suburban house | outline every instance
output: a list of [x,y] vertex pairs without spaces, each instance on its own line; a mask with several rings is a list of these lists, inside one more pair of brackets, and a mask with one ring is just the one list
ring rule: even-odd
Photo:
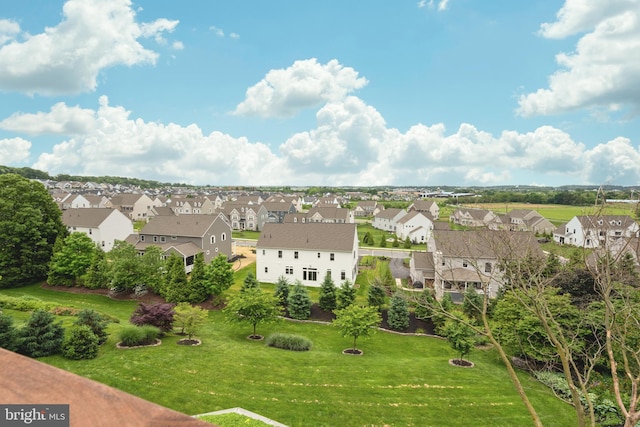
[[339,197],[337,196],[332,195],[328,195],[319,198],[316,200],[313,206],[316,207],[341,207],[341,202]]
[[63,211],[62,217],[62,221],[67,228],[69,232],[80,232],[85,234],[91,238],[98,246],[106,252],[110,251],[113,247],[115,240],[125,240],[129,235],[133,233],[133,225],[130,219],[128,218],[118,210],[105,208],[72,208]]
[[377,229],[384,230],[390,232],[396,232],[396,228],[397,222],[408,213],[405,210],[396,208],[388,208],[377,213],[374,217],[372,222],[372,226]]
[[129,217],[131,221],[145,220],[148,210],[157,203],[148,196],[144,194],[133,194],[128,193],[112,196],[106,207],[117,209]]
[[224,215],[189,214],[191,215],[165,216],[157,216],[150,221],[140,230],[139,234],[130,236],[128,241],[134,244],[141,254],[151,245],[159,246],[165,256],[175,253],[183,258],[187,272],[191,271],[195,257],[199,253],[204,253],[204,263],[208,263],[219,254],[223,254],[230,258],[232,254],[232,247],[231,228]]
[[515,209],[504,215],[500,216],[503,228],[513,231],[529,231],[542,234],[552,233],[556,228],[556,226],[537,212],[533,210],[523,209]]
[[312,207],[307,213],[307,222],[341,223],[354,223],[355,221],[353,214],[349,209],[332,206],[327,206],[323,207]]
[[268,220],[269,214],[266,208],[261,204],[230,202],[225,202],[219,212],[225,215],[233,230],[239,230],[260,231]]
[[370,217],[374,216],[384,209],[384,206],[380,205],[375,201],[369,200],[365,200],[363,201],[358,201],[354,209],[353,210],[354,216],[359,217]]
[[486,227],[490,229],[498,229],[501,223],[499,217],[491,211],[483,209],[456,209],[449,219],[455,224],[468,227]]
[[554,241],[561,244],[567,244],[575,246],[588,248],[607,247],[614,241],[623,238],[639,237],[640,226],[629,215],[595,215],[593,216],[575,216],[568,222],[557,227],[553,235]]
[[74,208],[87,208],[92,207],[90,201],[86,199],[83,195],[75,193],[71,193],[61,202],[61,209],[64,210]]
[[[494,231],[490,230],[469,230],[465,231],[449,230],[434,230],[429,246],[433,257],[434,277],[427,277],[428,269],[423,269],[425,287],[429,286],[432,279],[436,298],[441,299],[445,293],[449,293],[455,301],[460,302],[465,291],[470,287],[481,293],[486,291],[491,298],[495,297],[501,285],[502,276],[497,264],[503,259],[522,259],[528,256],[539,257],[545,256],[534,234],[529,232]],[[417,265],[422,265],[418,258]]]
[[83,196],[89,203],[89,207],[96,208],[106,208],[109,200],[106,196],[93,194],[84,194]]
[[319,287],[328,273],[336,284],[348,280],[354,283],[357,275],[358,267],[358,240],[356,224],[342,223],[286,223],[282,224],[266,223],[256,245],[256,275],[259,282],[275,283],[280,277],[285,277],[291,283],[298,281],[307,286]]
[[396,236],[401,240],[406,240],[407,238],[414,243],[426,243],[429,239],[433,228],[433,222],[423,213],[416,211],[410,211],[396,222]]
[[268,215],[268,222],[277,223],[283,223],[284,219],[287,214],[294,214],[297,212],[294,204],[290,202],[279,201],[275,201],[269,202],[267,201],[261,204],[263,205],[267,211]]
[[296,212],[301,212],[302,210],[303,201],[302,197],[296,195],[280,194],[273,194],[266,199],[264,203],[270,202],[291,203],[295,206]]
[[415,200],[407,209],[407,211],[416,211],[420,212],[424,214],[428,217],[433,220],[439,220],[439,215],[440,209],[436,202],[428,200]]
[[176,198],[171,200],[171,201],[168,205],[177,215],[187,214],[213,214],[215,210],[215,206],[213,202],[207,198]]

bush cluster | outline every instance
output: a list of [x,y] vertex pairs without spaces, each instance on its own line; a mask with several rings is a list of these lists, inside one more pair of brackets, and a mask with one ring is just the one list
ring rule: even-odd
[[46,302],[34,297],[26,296],[16,297],[4,295],[0,295],[0,307],[18,311],[33,311],[37,310],[50,311],[59,306],[59,304],[50,302]]
[[155,343],[161,332],[159,328],[149,325],[145,325],[141,326],[127,326],[120,330],[119,335],[119,339],[122,345],[128,347],[150,345]]
[[265,343],[268,346],[287,350],[296,351],[306,351],[310,350],[312,346],[312,342],[308,339],[304,337],[296,335],[279,333],[274,333],[266,338]]

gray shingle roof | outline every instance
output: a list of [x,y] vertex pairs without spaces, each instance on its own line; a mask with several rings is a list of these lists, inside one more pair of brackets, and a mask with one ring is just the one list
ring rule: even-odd
[[63,210],[62,221],[66,226],[87,227],[98,227],[107,217],[117,211],[107,208],[72,208],[64,211]]
[[274,248],[291,249],[314,250],[329,250],[345,252],[349,252],[353,250],[355,235],[356,237],[356,225],[347,223],[308,223],[304,224],[296,223],[286,223],[282,224],[272,223],[266,223],[257,243],[257,248]]
[[179,236],[202,237],[206,232],[219,217],[215,215],[192,214],[194,215],[164,216],[156,216],[145,225],[140,232],[140,234],[149,235],[172,235]]

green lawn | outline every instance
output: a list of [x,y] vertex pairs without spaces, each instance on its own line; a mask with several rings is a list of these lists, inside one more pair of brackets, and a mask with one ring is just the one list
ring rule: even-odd
[[[455,368],[447,362],[456,355],[443,340],[421,336],[404,336],[380,331],[370,339],[358,341],[358,347],[364,351],[364,356],[346,356],[340,352],[351,345],[351,339],[341,337],[333,326],[284,321],[258,327],[258,333],[265,335],[274,332],[292,333],[308,337],[314,344],[312,351],[296,353],[267,347],[262,343],[246,340],[251,328],[226,322],[219,311],[209,312],[209,322],[199,336],[203,342],[201,346],[186,347],[175,344],[179,337],[172,335],[165,337],[161,346],[140,349],[120,350],[115,348],[115,333],[125,324],[135,304],[131,302],[114,301],[102,296],[75,294],[40,289],[37,285],[0,291],[12,295],[26,294],[76,307],[92,308],[121,318],[121,324],[111,324],[109,330],[112,334],[96,359],[89,361],[71,361],[58,356],[42,358],[46,362],[187,414],[197,414],[235,407],[241,407],[292,426],[342,426],[383,425],[412,426],[444,425],[453,426],[483,425],[530,426],[529,417],[495,352],[490,350],[472,352],[470,358],[477,366],[472,369]],[[570,406],[556,399],[550,391],[523,373],[520,378],[546,426],[575,426],[575,416]],[[9,314],[25,319],[25,314],[5,310]]]

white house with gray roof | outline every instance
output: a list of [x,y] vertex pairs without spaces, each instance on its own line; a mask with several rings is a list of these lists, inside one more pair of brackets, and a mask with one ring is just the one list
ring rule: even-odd
[[133,233],[133,225],[130,219],[125,215],[116,209],[100,208],[71,208],[63,211],[62,220],[69,232],[82,232],[88,236],[101,248],[106,252],[110,251],[113,247],[115,240],[125,240],[129,235]]
[[617,240],[623,238],[639,237],[639,224],[627,215],[594,215],[592,216],[575,216],[568,222],[559,226],[555,231],[553,237],[555,242],[562,244],[567,244],[580,247],[590,248],[605,247]]
[[395,233],[397,222],[408,213],[404,209],[392,208],[388,208],[381,211],[374,216],[372,223],[373,228]]
[[429,239],[433,228],[433,223],[426,215],[421,212],[415,211],[410,211],[396,222],[396,235],[401,240],[406,240],[408,237],[411,242],[419,244],[420,243],[426,243]]
[[339,284],[347,280],[355,283],[358,267],[358,241],[356,225],[352,223],[266,223],[256,246],[256,275],[259,282],[275,283],[281,276],[286,278],[292,284],[297,280],[307,286],[320,287],[326,275],[329,274],[335,283]]

